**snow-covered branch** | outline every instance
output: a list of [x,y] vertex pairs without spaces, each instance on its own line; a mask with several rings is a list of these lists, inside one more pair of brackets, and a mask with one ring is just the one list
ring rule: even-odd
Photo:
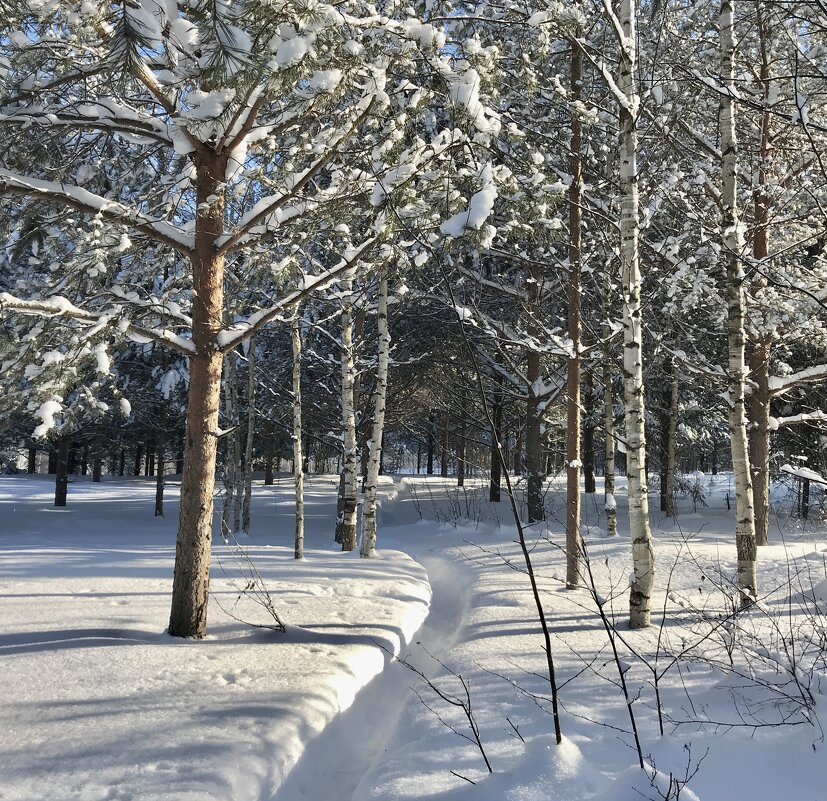
[[282,194],[266,198],[258,202],[239,222],[233,232],[217,239],[216,246],[221,254],[232,251],[257,224],[274,214],[289,201],[295,198],[298,194],[336,155],[340,147],[350,138],[369,115],[376,99],[376,95],[364,96],[357,105],[358,113],[351,126],[334,141],[325,146],[323,155],[303,172],[294,176],[287,191]]
[[827,363],[812,366],[795,372],[785,376],[772,376],[769,380],[769,387],[771,395],[775,397],[782,395],[799,385],[807,383],[816,383],[827,380]]
[[18,125],[26,127],[33,125],[54,128],[109,131],[116,132],[129,137],[146,138],[169,145],[172,141],[168,134],[167,127],[159,121],[147,115],[139,115],[133,110],[123,108],[111,103],[96,101],[80,105],[76,108],[56,110],[48,108],[20,108],[8,113],[0,114],[0,125]]
[[222,331],[219,335],[219,344],[222,352],[227,353],[267,324],[301,303],[315,292],[325,288],[358,262],[379,242],[378,236],[372,236],[358,247],[348,252],[340,262],[321,275],[306,280],[303,287],[291,293],[276,304],[252,314],[247,320],[236,323],[231,329]]
[[770,417],[770,427],[772,430],[791,425],[818,422],[827,423],[827,413],[821,410],[814,410],[816,411],[805,413],[801,413],[794,415],[779,417]]
[[162,219],[154,219],[139,211],[114,200],[105,198],[74,185],[42,180],[20,175],[0,167],[0,195],[20,195],[39,198],[51,202],[74,208],[93,215],[99,214],[112,221],[142,233],[155,241],[169,246],[182,254],[189,255],[194,245],[192,236],[185,233],[175,226]]
[[622,92],[602,58],[595,56],[589,49],[588,42],[577,40],[583,53],[593,65],[600,73],[611,93],[613,98],[618,105],[634,117],[637,115],[638,107],[637,101],[632,101]]
[[66,317],[90,324],[92,328],[88,333],[98,332],[102,327],[111,325],[131,339],[140,342],[154,341],[186,356],[190,356],[196,352],[192,342],[167,329],[158,330],[135,324],[123,317],[117,315],[116,310],[106,313],[96,313],[79,308],[66,298],[61,296],[54,296],[45,300],[23,300],[3,291],[0,295],[0,312],[11,310],[19,313],[50,317]]

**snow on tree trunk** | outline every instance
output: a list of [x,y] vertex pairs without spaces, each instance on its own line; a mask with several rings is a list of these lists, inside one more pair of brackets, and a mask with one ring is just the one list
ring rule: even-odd
[[620,104],[619,168],[620,174],[620,254],[623,301],[625,415],[630,533],[632,547],[633,573],[630,597],[630,628],[641,628],[649,625],[652,587],[654,579],[654,557],[649,519],[647,475],[645,468],[645,407],[644,402],[642,309],[641,304],[641,278],[639,260],[639,217],[637,151],[637,120],[639,100],[635,83],[636,57],[636,0],[621,0],[619,8],[619,24],[622,32],[620,70],[618,85],[626,100]]
[[337,522],[336,541],[341,543],[342,551],[353,551],[357,543],[358,455],[356,423],[355,384],[355,368],[353,346],[353,292],[354,270],[348,270],[343,279],[342,308],[341,395],[343,434],[343,458],[341,492],[341,509]]
[[256,422],[255,387],[255,368],[256,360],[255,351],[256,345],[255,336],[252,336],[249,342],[248,359],[247,408],[247,426],[244,459],[244,468],[242,518],[242,532],[244,536],[249,536],[250,531],[252,484],[252,471],[253,449]]
[[292,385],[293,393],[293,452],[295,495],[295,539],[294,554],[296,559],[303,559],[304,537],[304,516],[303,481],[304,473],[302,439],[301,363],[301,354],[302,348],[299,309],[297,309],[291,325],[291,336],[293,355]]
[[527,377],[529,381],[528,393],[526,403],[525,456],[528,522],[533,523],[544,519],[544,505],[542,487],[543,474],[542,455],[542,429],[540,405],[540,399],[537,392],[540,381],[540,354],[535,351],[529,351],[527,363]]
[[372,432],[364,506],[362,539],[360,555],[369,559],[374,555],[376,544],[376,508],[378,481],[381,459],[390,351],[390,332],[388,322],[388,281],[386,272],[383,268],[380,274],[377,320],[378,332],[378,355],[377,378]]
[[540,298],[542,276],[538,266],[533,260],[529,266],[529,278],[527,294],[527,307],[529,316],[528,331],[531,340],[528,347],[526,376],[528,381],[526,405],[525,440],[525,455],[527,506],[528,520],[530,524],[544,519],[545,515],[543,492],[544,465],[543,465],[541,393],[541,356],[536,344],[542,337]]
[[736,497],[736,537],[738,585],[743,605],[755,600],[757,587],[755,561],[756,546],[752,483],[749,463],[745,401],[745,383],[746,379],[744,318],[745,314],[744,271],[742,265],[743,239],[738,217],[737,194],[737,161],[738,157],[735,118],[735,102],[734,57],[735,53],[734,4],[731,0],[721,0],[719,23],[721,73],[724,89],[720,103],[720,132],[722,157],[721,228],[723,251],[726,260],[729,400],[730,404],[729,428]]
[[567,363],[567,424],[566,447],[567,508],[566,519],[566,587],[575,589],[580,583],[580,557],[582,546],[580,533],[581,515],[580,481],[582,464],[581,455],[581,395],[580,391],[581,371],[580,343],[581,337],[581,269],[582,187],[581,124],[577,109],[581,94],[582,53],[578,41],[572,38],[570,62],[570,105],[571,125],[569,171],[571,177],[568,194],[569,230],[568,329],[571,351]]
[[174,636],[203,638],[206,632],[212,529],[218,423],[223,355],[217,344],[223,313],[224,256],[215,251],[215,242],[222,233],[224,201],[222,189],[226,167],[225,159],[197,157],[196,162],[196,202],[199,210],[195,227],[195,248],[192,260],[193,295],[192,300],[192,341],[196,350],[190,361],[190,374],[180,507],[169,631]]

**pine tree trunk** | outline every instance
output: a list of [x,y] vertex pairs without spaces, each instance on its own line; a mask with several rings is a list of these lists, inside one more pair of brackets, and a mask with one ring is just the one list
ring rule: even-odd
[[376,516],[378,481],[382,455],[382,446],[390,355],[390,334],[388,320],[388,281],[386,272],[382,270],[379,283],[379,297],[377,317],[378,335],[378,353],[377,380],[370,453],[363,516],[363,531],[360,555],[369,559],[375,552],[377,535]]
[[671,370],[666,456],[665,495],[666,505],[665,512],[667,516],[675,518],[675,481],[677,466],[677,440],[680,382],[680,371],[678,363],[673,363]]
[[520,424],[519,413],[517,413],[515,423],[515,435],[513,456],[512,467],[512,471],[515,478],[520,478],[523,474],[523,445],[525,429],[523,425]]
[[196,159],[196,196],[195,253],[192,262],[193,291],[192,308],[192,339],[196,353],[191,357],[180,509],[169,633],[174,636],[203,638],[206,632],[215,478],[217,435],[223,355],[217,346],[223,311],[224,257],[215,253],[215,241],[223,232],[223,186],[226,164],[226,158],[205,158],[199,155]]
[[140,476],[143,463],[143,446],[139,442],[136,446],[136,448],[133,474],[136,476]]
[[[751,347],[749,360],[752,388],[749,400],[749,447],[754,507],[756,546],[768,545],[770,480],[769,471],[770,445],[770,393],[769,386],[772,334],[767,334],[756,338]],[[754,214],[752,255],[756,263],[762,263],[769,255],[771,198],[767,191],[769,165],[772,149],[771,131],[769,50],[772,42],[763,8],[757,5],[756,10],[759,27],[761,64],[759,73],[763,89],[763,99],[767,109],[760,113],[760,148],[756,190],[754,194]],[[766,279],[759,273],[752,278],[752,295],[758,295],[766,285]]]
[[430,416],[428,425],[429,425],[427,437],[427,449],[426,472],[427,475],[433,475],[434,471],[434,439],[433,424],[434,426],[433,416]]
[[457,453],[457,487],[464,487],[466,475],[467,424],[467,390],[463,382],[461,389],[460,402],[460,424],[458,436]]
[[342,422],[343,428],[343,457],[341,491],[341,509],[340,516],[337,520],[336,541],[341,543],[342,551],[353,551],[357,546],[357,523],[358,479],[355,382],[355,368],[353,344],[353,291],[354,271],[349,269],[343,280],[342,314],[341,391]]
[[164,434],[160,429],[157,434],[156,445],[156,487],[154,516],[164,516],[164,488],[165,484],[164,479],[165,451]]
[[102,476],[102,458],[97,454],[93,459],[92,476],[93,483],[100,483]]
[[744,270],[742,266],[743,240],[739,224],[737,201],[737,146],[734,97],[735,92],[734,67],[735,57],[734,0],[721,0],[719,27],[722,82],[727,93],[720,98],[720,129],[722,158],[721,231],[727,278],[728,336],[728,370],[730,403],[729,426],[736,497],[736,544],[738,564],[738,584],[743,606],[754,602],[757,590],[756,567],[756,545],[752,482],[749,462],[745,402],[745,385],[746,379],[744,319],[745,315]]
[[570,107],[571,127],[569,169],[571,177],[568,194],[569,229],[568,324],[568,337],[571,342],[571,351],[567,363],[567,391],[566,476],[567,493],[566,534],[566,586],[571,589],[580,586],[580,560],[582,547],[580,531],[581,519],[581,502],[580,487],[582,463],[581,454],[581,395],[580,391],[581,373],[581,262],[582,195],[581,124],[577,109],[581,94],[582,53],[578,41],[572,38],[570,62]]
[[54,507],[65,507],[67,504],[70,443],[69,435],[65,434],[58,439],[56,468],[55,491]]
[[33,447],[28,447],[28,455],[27,474],[36,474],[37,449]]
[[302,409],[301,386],[301,355],[302,347],[299,309],[297,309],[291,325],[291,336],[293,355],[292,387],[293,391],[293,456],[295,495],[295,522],[294,555],[297,560],[303,558],[304,552],[304,500],[303,496],[304,480],[304,458],[302,444]]
[[581,445],[583,469],[584,493],[593,495],[596,491],[596,485],[594,459],[594,439],[595,432],[594,409],[594,385],[592,371],[587,371],[585,376],[583,398],[583,410],[582,441]]
[[267,423],[265,427],[265,435],[266,439],[265,446],[265,473],[264,482],[265,486],[272,486],[274,482],[275,446],[275,431],[272,423]]
[[236,533],[237,529],[234,524],[234,513],[236,506],[236,497],[240,490],[238,483],[238,459],[236,417],[236,394],[235,390],[236,374],[236,356],[235,352],[229,352],[224,361],[224,417],[229,432],[223,436],[226,446],[223,475],[224,493],[221,517],[221,535],[226,540]]
[[620,0],[619,17],[622,33],[619,86],[627,101],[620,106],[619,168],[620,174],[620,254],[623,300],[625,413],[630,533],[632,546],[633,572],[630,596],[630,626],[634,629],[648,626],[650,622],[651,596],[654,579],[654,557],[649,518],[646,460],[645,416],[643,366],[643,338],[640,267],[639,262],[639,216],[637,152],[637,120],[639,100],[635,83],[636,59],[636,0]]
[[661,400],[662,406],[660,413],[659,427],[660,439],[660,452],[658,461],[660,469],[659,484],[660,482],[660,511],[666,513],[668,505],[667,498],[668,493],[667,489],[669,430],[668,405],[671,394],[669,385],[663,388]]
[[750,414],[749,441],[749,450],[753,489],[756,545],[761,546],[768,544],[769,521],[769,500],[770,484],[769,480],[770,434],[770,406],[769,369],[772,344],[771,338],[767,337],[753,344],[750,355],[750,377],[752,389],[749,399]]
[[447,479],[449,466],[448,462],[449,456],[449,431],[448,416],[447,413],[443,415],[443,424],[441,446],[440,471],[440,476]]
[[495,394],[494,403],[491,417],[493,425],[491,433],[489,502],[501,502],[502,468],[502,460],[500,452],[500,445],[502,438],[503,416],[503,401],[502,392],[498,389]]
[[256,413],[255,370],[256,360],[255,351],[256,345],[255,336],[252,336],[249,342],[248,359],[247,410],[246,443],[245,441],[242,516],[242,532],[244,536],[249,536],[251,519],[252,476],[254,436],[256,424]]

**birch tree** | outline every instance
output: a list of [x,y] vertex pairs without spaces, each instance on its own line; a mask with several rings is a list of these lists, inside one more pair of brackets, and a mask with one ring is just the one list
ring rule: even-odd
[[[328,286],[392,232],[393,218],[383,209],[406,194],[423,198],[416,214],[437,214],[419,178],[463,138],[455,128],[423,127],[424,110],[440,86],[476,133],[491,132],[498,124],[471,88],[479,76],[461,66],[456,73],[442,49],[445,37],[434,27],[406,17],[382,17],[355,1],[347,5],[263,3],[247,0],[233,5],[211,3],[199,8],[152,3],[119,6],[90,2],[78,10],[59,4],[21,9],[3,21],[0,58],[12,67],[3,75],[0,124],[15,136],[35,127],[54,150],[54,164],[11,159],[7,150],[0,164],[0,194],[79,212],[110,224],[126,237],[121,271],[96,271],[94,287],[69,278],[60,297],[2,295],[3,312],[61,315],[84,327],[158,342],[189,358],[189,389],[179,525],[169,633],[203,638],[206,628],[221,371],[224,355],[309,295]],[[294,265],[301,260],[316,274],[292,294],[254,299],[243,318],[224,326],[226,268],[241,252],[259,256],[275,236],[283,245],[281,254]],[[184,285],[181,302],[171,304],[163,292],[129,298],[130,269],[138,266],[146,242],[151,242]],[[114,141],[118,157],[106,163],[106,192],[85,188],[89,167],[79,172],[72,157],[80,141],[98,157]],[[333,206],[347,215],[359,204],[365,212],[353,238],[338,249],[322,223]],[[318,232],[314,247],[300,253],[309,230]],[[312,255],[325,250],[326,269]],[[359,136],[368,147],[349,148]],[[407,137],[403,131],[413,128],[423,135]],[[438,85],[428,73],[442,76]]]
[[291,323],[291,338],[293,359],[292,376],[292,417],[293,425],[292,430],[295,501],[295,522],[294,555],[297,560],[303,558],[304,552],[304,457],[302,445],[302,415],[301,370],[302,341],[301,336],[301,319],[297,308]]
[[388,319],[388,278],[386,269],[381,269],[379,278],[377,321],[378,354],[376,387],[374,397],[373,420],[364,504],[362,539],[360,553],[361,557],[372,558],[376,550],[377,528],[376,522],[378,482],[382,456],[382,443],[384,428],[391,341]]
[[729,400],[730,405],[729,428],[736,497],[736,516],[735,531],[738,567],[737,572],[738,584],[743,604],[755,602],[757,592],[755,524],[751,475],[749,461],[745,399],[745,384],[748,370],[745,360],[744,332],[745,306],[744,284],[746,276],[742,261],[744,253],[743,233],[739,224],[737,184],[738,154],[735,120],[736,114],[734,0],[721,0],[719,21],[721,75],[724,83],[720,101],[721,161],[722,176],[721,197],[722,216],[721,229],[723,252],[726,264]]
[[342,282],[341,345],[341,398],[343,445],[343,459],[341,489],[341,507],[337,524],[337,540],[341,545],[343,551],[352,551],[357,545],[357,510],[358,492],[356,410],[355,380],[356,376],[353,337],[353,293],[354,271],[350,270],[345,275]]
[[637,122],[640,103],[635,82],[636,58],[636,3],[632,0],[621,0],[618,16],[613,19],[620,46],[619,94],[617,98],[619,109],[620,216],[619,223],[624,342],[625,432],[630,529],[633,563],[633,574],[630,597],[630,624],[632,628],[647,627],[650,621],[651,597],[654,578],[654,557],[649,518],[648,489],[645,465],[645,404],[643,374],[643,336],[639,250],[639,215],[637,149]]

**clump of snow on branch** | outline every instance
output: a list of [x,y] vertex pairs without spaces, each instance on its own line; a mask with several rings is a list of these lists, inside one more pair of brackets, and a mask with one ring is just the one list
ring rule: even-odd
[[482,169],[479,177],[482,188],[471,197],[469,205],[467,209],[454,215],[443,223],[439,229],[443,235],[456,238],[462,236],[467,229],[480,230],[492,212],[497,195],[497,189],[494,179],[492,167],[489,161]]

